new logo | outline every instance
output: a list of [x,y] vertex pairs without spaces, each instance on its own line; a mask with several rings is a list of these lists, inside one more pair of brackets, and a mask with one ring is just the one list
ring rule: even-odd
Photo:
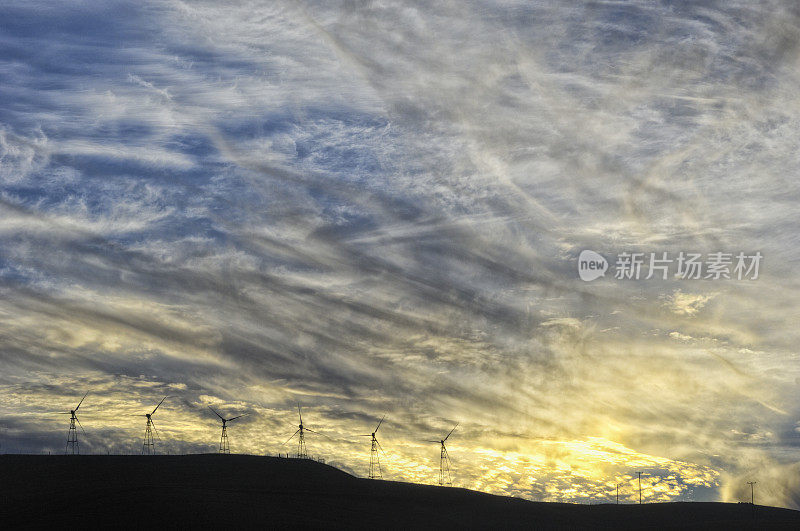
[[590,250],[584,250],[579,254],[578,267],[579,277],[584,281],[591,281],[605,275],[608,268],[608,262],[602,255]]

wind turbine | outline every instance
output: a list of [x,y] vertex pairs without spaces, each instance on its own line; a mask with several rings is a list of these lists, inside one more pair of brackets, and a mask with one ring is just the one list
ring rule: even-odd
[[439,485],[443,486],[446,485],[451,486],[452,482],[450,474],[450,465],[449,456],[445,444],[445,442],[457,427],[458,422],[451,431],[442,439],[437,441],[435,440],[427,441],[433,443],[439,443],[441,448],[440,457]]
[[86,434],[76,414],[77,411],[88,394],[88,391],[81,400],[75,409],[66,414],[70,414],[70,421],[66,446],[65,449],[65,454],[79,454],[79,448],[78,437],[76,425],[80,427],[85,436]]
[[246,415],[246,413],[232,418],[226,419],[224,418],[210,406],[208,406],[211,411],[215,413],[219,417],[222,422],[222,431],[219,448],[219,453],[224,454],[230,454],[230,450],[228,441],[227,430],[227,423],[242,417]]
[[309,432],[325,436],[325,435],[308,428],[303,425],[302,415],[300,406],[298,404],[298,411],[300,422],[299,426],[296,432],[285,442],[282,444],[284,445],[291,441],[295,436],[299,434],[298,441],[298,447],[296,457],[299,459],[307,459],[308,455],[304,436],[304,432],[308,431]]
[[368,478],[373,479],[382,479],[382,471],[379,459],[378,450],[383,451],[383,449],[376,437],[376,434],[386,415],[384,415],[374,430],[371,434],[362,434],[359,436],[364,436],[371,437],[370,465]]
[[153,421],[152,417],[167,397],[166,395],[158,404],[152,412],[144,415],[147,419],[146,429],[145,432],[142,450],[142,454],[155,455],[155,448],[153,434],[153,430],[160,442],[160,437]]

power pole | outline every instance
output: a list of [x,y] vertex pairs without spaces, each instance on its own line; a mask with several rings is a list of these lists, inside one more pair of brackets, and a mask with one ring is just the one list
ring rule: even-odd
[[641,480],[641,476],[642,472],[637,472],[638,476],[639,496],[639,504],[642,504],[642,495]]
[[754,481],[750,481],[746,483],[751,486],[751,505],[754,505],[754,485],[758,482]]
[[619,483],[617,483],[616,486],[616,504],[619,504]]

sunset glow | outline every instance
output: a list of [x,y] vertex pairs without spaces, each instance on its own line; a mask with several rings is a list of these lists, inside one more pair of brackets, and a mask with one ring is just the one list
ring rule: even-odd
[[[798,239],[800,186],[800,11],[794,2],[539,2],[239,1],[49,2],[12,0],[0,6],[0,449],[4,453],[64,453],[70,409],[89,391],[81,410],[81,453],[140,453],[146,414],[168,395],[155,417],[159,453],[216,452],[220,423],[208,406],[228,417],[248,413],[227,428],[232,452],[274,455],[296,452],[297,406],[302,407],[308,453],[353,474],[367,476],[371,432],[385,413],[379,435],[384,479],[437,484],[440,439],[460,423],[447,442],[454,486],[545,501],[603,503],[639,501],[638,471],[645,501],[745,501],[756,477],[761,503],[800,509],[800,288]],[[647,279],[649,256],[692,254],[731,254],[731,272],[739,254],[763,257],[756,278],[682,278],[674,269]],[[608,262],[605,274],[582,281],[577,257],[586,249]],[[614,278],[622,253],[643,253],[642,278]]]

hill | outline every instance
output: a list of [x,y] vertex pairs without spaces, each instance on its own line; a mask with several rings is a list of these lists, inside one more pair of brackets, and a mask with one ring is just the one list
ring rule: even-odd
[[315,461],[239,455],[134,456],[49,456],[0,455],[2,476],[0,514],[4,527],[19,523],[26,528],[52,528],[56,526],[184,528],[368,528],[532,528],[536,529],[625,528],[705,528],[800,529],[800,512],[770,507],[715,503],[675,503],[635,505],[582,505],[532,502],[461,489],[361,479]]

